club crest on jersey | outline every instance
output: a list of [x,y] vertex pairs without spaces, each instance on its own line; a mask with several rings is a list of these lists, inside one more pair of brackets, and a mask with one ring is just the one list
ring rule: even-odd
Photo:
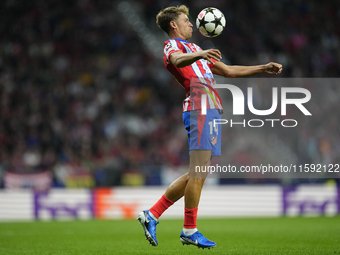
[[214,145],[217,143],[217,136],[211,136],[211,144]]

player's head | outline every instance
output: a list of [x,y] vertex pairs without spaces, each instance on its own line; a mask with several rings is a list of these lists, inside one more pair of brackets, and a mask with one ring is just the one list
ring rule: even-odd
[[168,7],[164,9],[159,12],[156,18],[156,22],[159,27],[163,30],[171,37],[176,38],[187,39],[191,38],[192,34],[192,23],[190,22],[188,17],[189,13],[189,8],[184,5],[175,7],[175,6]]

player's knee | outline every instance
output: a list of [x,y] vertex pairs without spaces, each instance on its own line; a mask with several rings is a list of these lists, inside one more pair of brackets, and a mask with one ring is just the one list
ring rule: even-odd
[[201,168],[197,169],[197,167],[192,169],[191,170],[188,175],[188,176],[191,180],[193,178],[198,179],[202,179],[204,181],[206,178],[208,173],[205,171],[201,171]]

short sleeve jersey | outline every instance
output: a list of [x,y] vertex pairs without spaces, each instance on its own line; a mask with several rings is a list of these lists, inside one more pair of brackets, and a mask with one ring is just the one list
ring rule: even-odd
[[170,61],[170,56],[172,53],[180,51],[184,53],[192,53],[202,51],[200,47],[193,43],[190,43],[181,39],[170,39],[164,42],[164,63],[166,68],[175,78],[184,89],[187,96],[183,103],[183,112],[188,111],[201,109],[201,105],[202,95],[206,95],[206,109],[216,109],[223,110],[221,101],[215,87],[214,89],[215,81],[211,69],[213,64],[203,58],[185,67],[180,68],[173,65]]

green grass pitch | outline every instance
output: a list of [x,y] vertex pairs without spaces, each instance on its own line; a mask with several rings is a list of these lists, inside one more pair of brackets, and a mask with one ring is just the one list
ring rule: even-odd
[[22,255],[60,255],[79,254],[83,255],[92,254],[96,255],[129,254],[230,254],[236,255],[251,254],[282,254],[286,255],[291,254],[321,255],[325,254],[340,255],[340,217],[311,217],[307,218],[260,218],[198,219],[199,230],[208,238],[216,242],[218,247],[202,250],[192,246],[183,246],[179,240],[179,235],[183,225],[183,220],[161,220],[157,230],[159,246],[153,247],[145,240],[142,228],[136,220],[112,220],[68,221],[0,223],[0,254],[7,255],[17,254]]

